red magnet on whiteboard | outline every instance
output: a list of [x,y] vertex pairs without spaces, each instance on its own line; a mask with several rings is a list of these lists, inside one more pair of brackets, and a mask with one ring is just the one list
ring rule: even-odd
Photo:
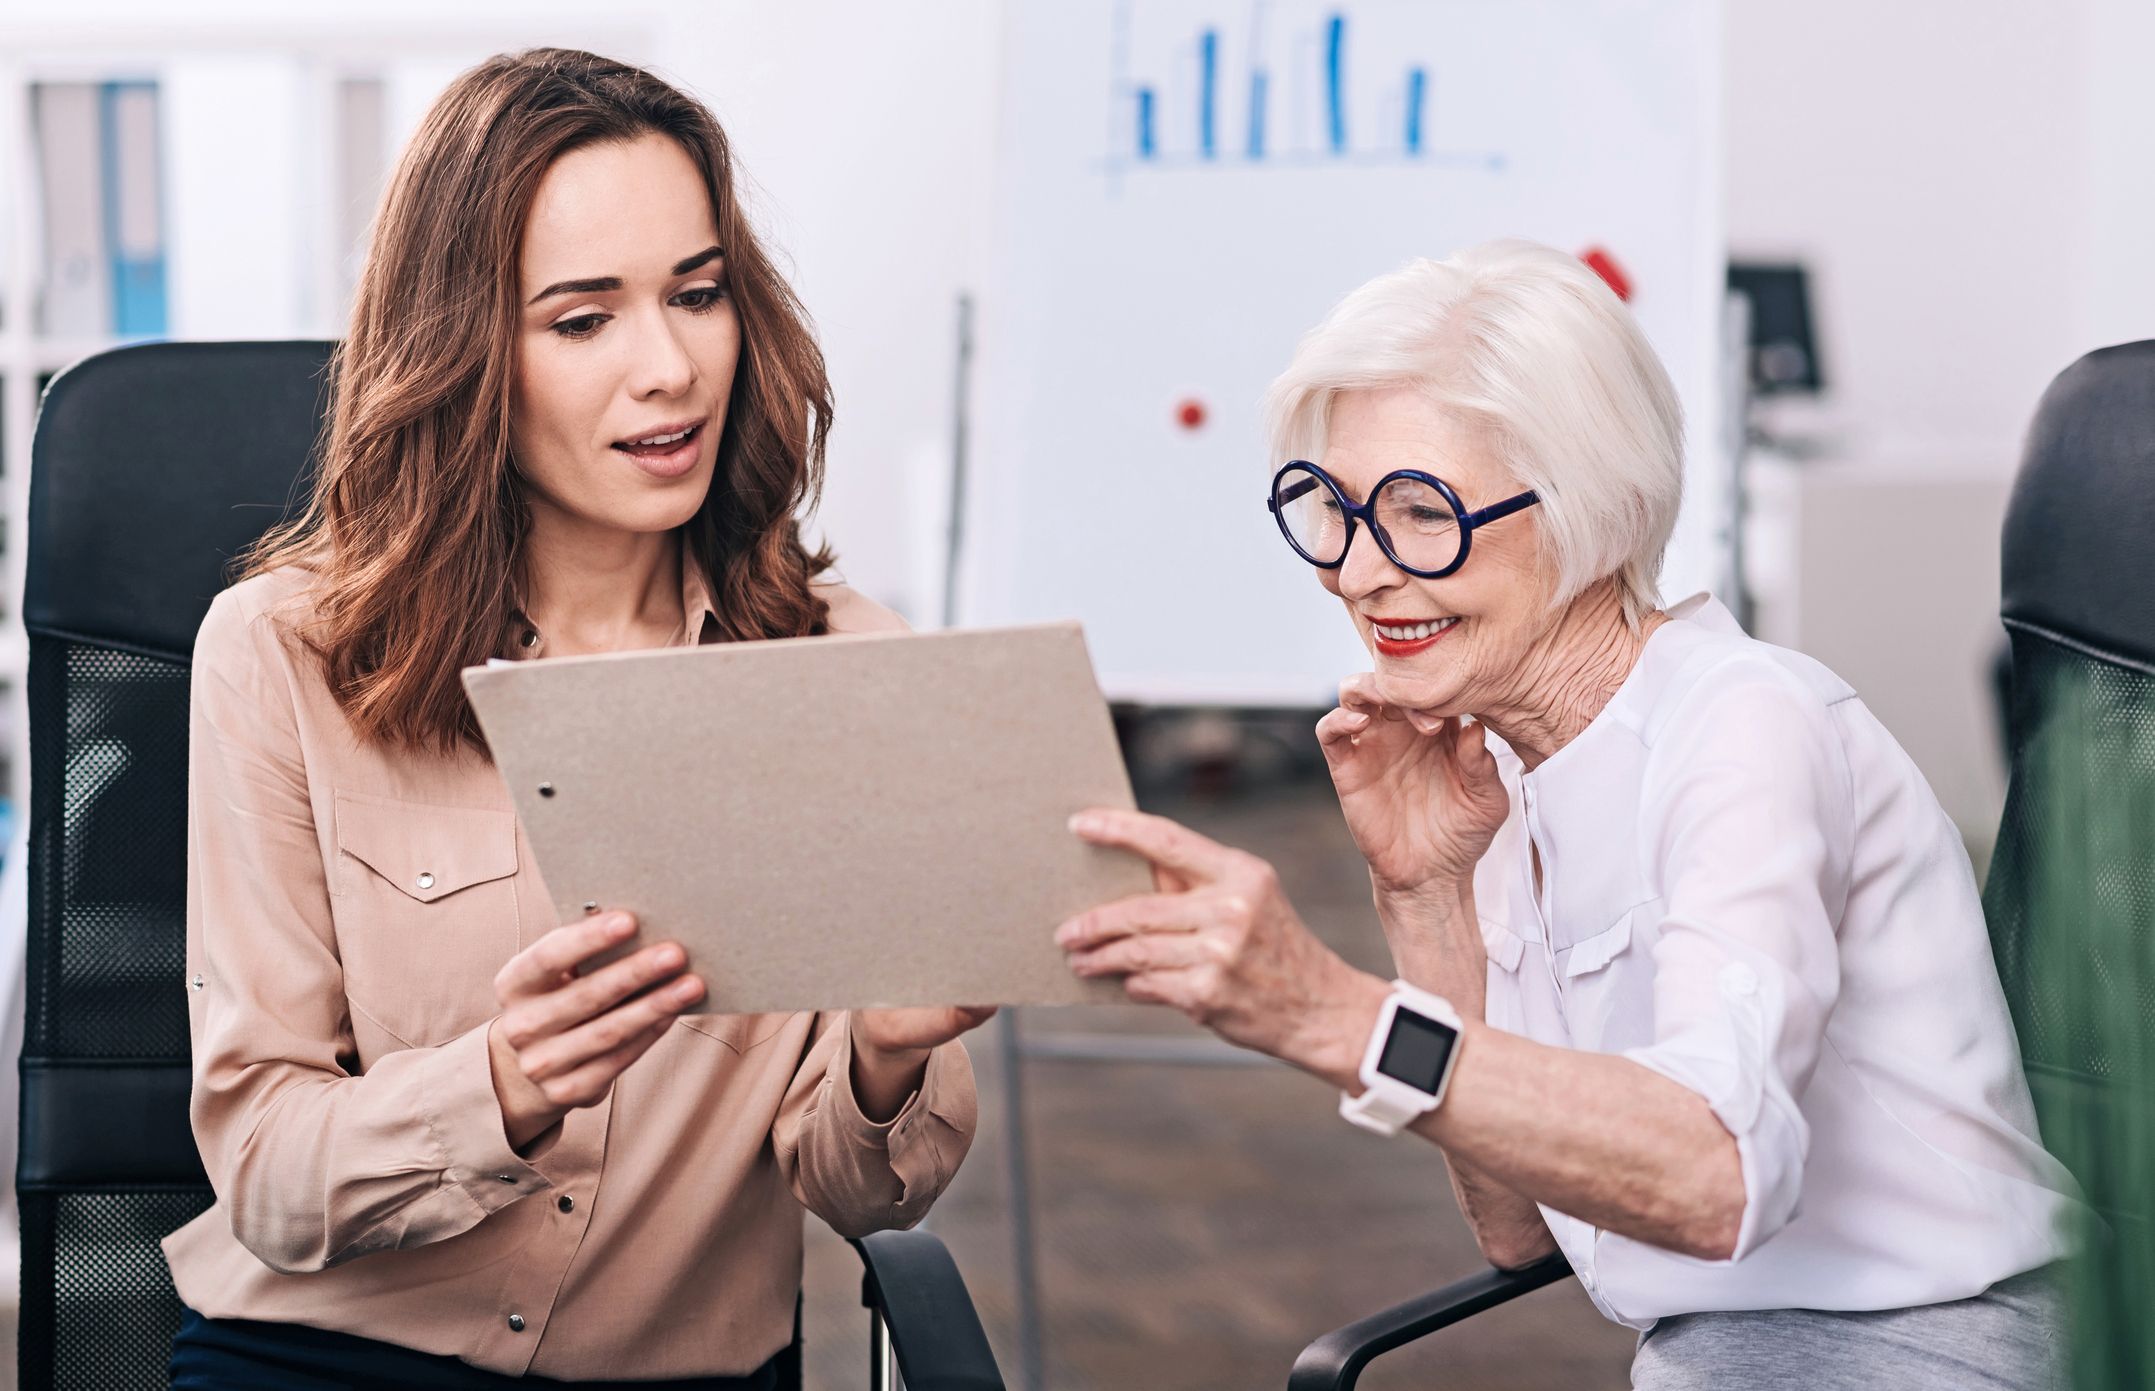
[[1207,411],[1202,401],[1194,398],[1185,398],[1178,406],[1175,413],[1176,419],[1183,429],[1193,431],[1198,430],[1206,423]]
[[1632,285],[1628,276],[1621,266],[1607,250],[1597,245],[1581,253],[1579,258],[1605,282],[1620,300],[1628,302],[1632,293]]

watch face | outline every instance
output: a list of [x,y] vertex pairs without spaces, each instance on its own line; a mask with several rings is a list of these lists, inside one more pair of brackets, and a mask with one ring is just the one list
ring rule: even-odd
[[1439,1022],[1402,1008],[1395,1011],[1391,1028],[1377,1063],[1378,1072],[1425,1093],[1434,1094],[1443,1075],[1445,1064],[1456,1042],[1457,1031]]

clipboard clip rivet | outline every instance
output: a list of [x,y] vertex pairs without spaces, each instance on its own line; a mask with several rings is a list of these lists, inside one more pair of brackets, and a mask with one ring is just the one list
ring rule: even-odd
[[416,883],[418,888],[423,891],[433,888],[436,877],[429,872],[422,872],[417,876]]
[[596,902],[588,901],[583,904],[583,910],[586,916],[596,915],[599,911],[599,906]]
[[538,787],[539,794],[543,797],[552,798],[555,794],[555,790],[553,786],[550,782],[542,782]]

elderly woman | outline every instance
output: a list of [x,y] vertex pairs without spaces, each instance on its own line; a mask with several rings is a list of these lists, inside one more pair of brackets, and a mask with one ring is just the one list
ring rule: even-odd
[[1267,864],[1157,818],[1108,810],[1081,814],[1075,832],[1151,860],[1159,892],[1083,913],[1057,932],[1078,974],[1121,977],[1132,999],[1173,1005],[1224,1036],[1338,1084],[1346,1118],[1385,1135],[1409,1128],[1443,1150],[1459,1204],[1489,1260],[1515,1267],[1560,1248],[1605,1316],[1641,1331],[1634,1386],[2022,1387],[2047,1384],[2060,1317],[2054,1273],[2073,1182],[2041,1147],[1966,853],[1921,774],[1852,690],[1814,660],[1749,639],[1710,597],[1660,606],[1655,582],[1681,493],[1681,413],[1669,380],[1622,304],[1572,257],[1506,242],[1406,268],[1358,289],[1306,338],[1269,398],[1278,458],[1270,506],[1287,541],[1341,603],[1375,659],[1317,727],[1346,820],[1365,858],[1399,980],[1355,971],[1306,930]]

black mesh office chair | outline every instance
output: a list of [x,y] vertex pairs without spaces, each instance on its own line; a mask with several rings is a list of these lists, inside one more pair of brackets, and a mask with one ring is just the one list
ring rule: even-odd
[[2059,375],[2037,408],[2002,535],[2002,617],[2011,642],[2009,792],[1984,897],[1994,949],[2017,1029],[2046,1144],[2077,1175],[2108,1229],[2097,1233],[2073,1283],[2075,1383],[2085,1387],[2155,1386],[2155,1327],[2144,1307],[2155,1280],[2155,860],[2155,340],[2092,352]]
[[[324,405],[328,343],[142,345],[97,355],[61,374],[46,393],[33,444],[25,622],[30,640],[31,789],[28,979],[18,1178],[23,1233],[19,1369],[23,1391],[133,1391],[161,1386],[179,1308],[158,1240],[209,1206],[212,1195],[188,1125],[189,1043],[183,976],[189,663],[195,633],[234,556],[286,512],[314,443]],[[1003,1384],[962,1280],[939,1240],[916,1230],[854,1242],[865,1262],[864,1299],[874,1313],[876,1385],[894,1364],[912,1391],[999,1391]]]

